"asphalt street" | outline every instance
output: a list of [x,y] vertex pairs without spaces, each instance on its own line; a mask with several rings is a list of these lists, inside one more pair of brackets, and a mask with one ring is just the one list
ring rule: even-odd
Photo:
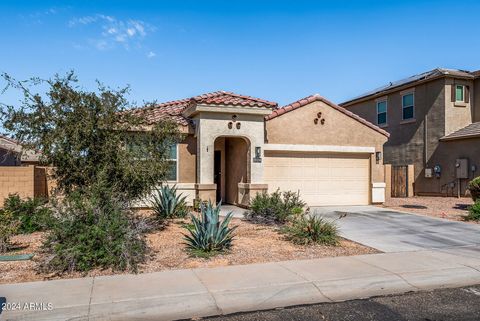
[[480,285],[462,288],[437,290],[425,292],[419,292],[373,298],[361,300],[355,300],[337,303],[329,303],[280,309],[215,317],[205,319],[213,321],[451,321],[480,321]]

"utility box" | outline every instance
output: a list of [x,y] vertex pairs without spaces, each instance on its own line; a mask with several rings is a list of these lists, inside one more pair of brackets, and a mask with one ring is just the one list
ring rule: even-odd
[[461,158],[456,160],[456,165],[455,163],[456,171],[456,178],[459,179],[468,179],[469,177],[469,172],[468,159],[464,158]]
[[425,168],[425,178],[432,178],[433,176],[433,169],[431,168]]

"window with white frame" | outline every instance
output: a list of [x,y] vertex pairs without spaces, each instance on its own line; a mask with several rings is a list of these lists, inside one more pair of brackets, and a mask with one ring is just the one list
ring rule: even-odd
[[383,125],[387,124],[387,101],[385,100],[381,100],[383,101],[377,101],[376,105],[377,107],[377,124],[379,125]]
[[462,85],[455,85],[455,101],[458,102],[464,102],[465,100],[465,87]]
[[173,144],[175,145],[170,146],[169,155],[168,153],[169,170],[167,176],[167,180],[170,181],[177,181],[177,174],[178,176],[177,169],[177,161],[178,163],[177,155],[178,157],[177,148],[177,144]]
[[414,111],[414,93],[409,93],[402,96],[402,119],[405,120],[414,119],[415,114]]

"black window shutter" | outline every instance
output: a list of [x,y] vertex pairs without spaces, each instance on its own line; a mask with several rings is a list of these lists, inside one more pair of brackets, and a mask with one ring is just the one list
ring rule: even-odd
[[465,88],[464,96],[465,95],[464,99],[465,103],[469,103],[470,93],[469,86],[465,86],[464,88]]

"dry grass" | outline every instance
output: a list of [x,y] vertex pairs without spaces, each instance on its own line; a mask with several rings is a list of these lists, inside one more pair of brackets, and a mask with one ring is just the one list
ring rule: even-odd
[[[336,247],[315,245],[306,246],[296,245],[286,241],[274,226],[266,226],[253,224],[239,219],[234,219],[231,224],[238,225],[233,247],[229,253],[220,254],[208,259],[190,256],[184,249],[182,235],[185,231],[181,224],[188,221],[176,220],[168,225],[164,230],[155,232],[147,235],[147,241],[151,251],[148,261],[139,268],[139,273],[155,272],[164,270],[205,267],[212,267],[289,260],[296,260],[340,256],[345,256],[374,253],[378,253],[378,251],[347,240],[341,240],[340,245]],[[57,275],[37,274],[34,269],[38,261],[38,256],[32,261],[6,262],[0,262],[0,283],[13,283],[47,279],[70,278],[86,276],[79,273],[64,275]],[[45,235],[41,233],[36,233],[29,235],[22,235],[12,238],[17,244],[28,246],[17,253],[37,253],[42,239]],[[96,270],[89,273],[87,276],[115,274],[110,270]]]

